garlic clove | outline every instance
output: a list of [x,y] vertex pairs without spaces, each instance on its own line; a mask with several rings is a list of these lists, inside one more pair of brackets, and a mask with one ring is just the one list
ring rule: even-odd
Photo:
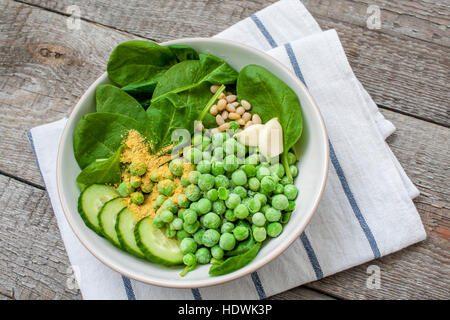
[[282,128],[277,118],[273,118],[264,125],[264,129],[260,130],[259,142],[261,143],[258,144],[260,153],[267,158],[271,158],[277,156],[283,152],[283,137]]
[[260,124],[252,124],[254,125],[248,127],[236,135],[237,139],[243,144],[249,146],[258,146],[259,140],[260,132],[264,127],[264,125]]

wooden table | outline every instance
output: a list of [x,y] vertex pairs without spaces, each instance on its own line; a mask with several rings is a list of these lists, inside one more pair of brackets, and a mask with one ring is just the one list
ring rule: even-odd
[[[69,263],[46,192],[25,133],[29,128],[62,118],[69,113],[81,95],[104,70],[109,53],[120,42],[134,38],[152,39],[159,42],[182,37],[209,37],[275,1],[251,0],[211,0],[181,1],[175,0],[75,1],[81,10],[81,29],[75,30],[67,28],[68,8],[74,1],[28,0],[18,1],[0,0],[0,151],[0,299],[81,299],[79,291],[67,287],[66,283],[70,275]],[[426,241],[377,260],[277,295],[275,299],[450,299],[450,262],[449,247],[450,225],[449,124],[450,102],[450,49],[450,1],[364,0],[302,0],[323,29],[336,28],[354,71],[386,117],[394,123],[398,130],[388,139],[389,145],[422,194],[415,201],[428,235]],[[381,268],[381,289],[366,288],[367,268],[371,263]],[[381,10],[381,29],[370,30],[366,25],[369,5],[377,5]]]

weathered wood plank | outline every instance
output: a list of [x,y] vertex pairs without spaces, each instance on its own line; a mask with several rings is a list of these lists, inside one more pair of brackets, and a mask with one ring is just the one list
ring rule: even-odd
[[80,299],[81,297],[78,290],[68,288],[66,282],[70,280],[69,263],[59,232],[50,202],[45,191],[0,175],[0,241],[1,245],[0,256],[0,294],[6,298],[13,299]]
[[[450,92],[447,87],[450,80],[449,41],[450,5],[446,2],[439,4],[427,1],[349,0],[336,1],[326,0],[314,1],[302,0],[324,29],[335,28],[338,32],[355,73],[372,96],[377,104],[385,107],[448,126]],[[185,2],[174,0],[157,0],[150,3],[139,0],[120,2],[83,0],[76,2],[80,9],[82,18],[134,34],[159,41],[185,37],[200,36],[207,37],[215,34],[275,1],[241,1],[237,0],[221,1],[212,1],[208,0]],[[70,0],[25,0],[23,1],[65,14],[67,7],[73,4]],[[368,5],[378,5],[381,9],[382,28],[378,30],[369,30],[366,26]]]

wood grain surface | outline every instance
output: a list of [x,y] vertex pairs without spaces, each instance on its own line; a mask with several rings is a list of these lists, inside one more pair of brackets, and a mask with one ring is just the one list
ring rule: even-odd
[[[71,276],[68,261],[50,204],[25,133],[31,127],[59,119],[68,114],[84,91],[104,71],[107,58],[114,45],[129,39],[144,37],[160,41],[189,36],[210,36],[266,6],[271,1],[173,1],[152,1],[152,6],[145,1],[130,1],[113,6],[114,1],[78,1],[83,19],[80,30],[67,30],[67,7],[71,1],[25,1],[30,4],[7,0],[0,0],[0,103],[2,109],[0,116],[0,222],[0,299],[81,299],[79,292],[66,286]],[[388,119],[394,123],[398,130],[388,139],[389,145],[421,193],[415,201],[428,235],[427,241],[369,263],[277,295],[274,299],[409,299],[450,299],[450,273],[449,237],[450,229],[449,120],[449,1],[438,4],[427,1],[303,1],[324,29],[336,28],[355,72]],[[382,30],[368,30],[365,25],[367,6],[375,3],[382,8]],[[383,273],[381,289],[366,289],[367,267],[371,264],[378,265]]]

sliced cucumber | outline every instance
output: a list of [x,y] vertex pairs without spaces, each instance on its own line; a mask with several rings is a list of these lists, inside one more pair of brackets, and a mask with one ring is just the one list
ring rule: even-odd
[[148,260],[168,266],[182,264],[183,254],[179,246],[179,241],[175,239],[167,238],[165,234],[159,229],[153,226],[149,217],[146,217],[138,222],[135,228],[135,235],[137,244]]
[[99,212],[105,203],[110,200],[118,197],[119,195],[116,190],[112,187],[105,185],[98,184],[94,184],[85,189],[79,196],[78,205],[78,210],[86,225],[100,235],[103,235],[100,228],[99,224],[98,217]]
[[136,223],[138,222],[135,217],[130,211],[127,206],[119,212],[116,223],[115,228],[119,241],[122,247],[123,248],[130,253],[140,258],[145,258],[144,254],[137,245],[135,240],[134,231]]
[[126,205],[121,198],[115,198],[105,203],[98,215],[100,229],[107,239],[112,242],[115,246],[120,247],[120,243],[115,229],[116,220],[119,213]]

